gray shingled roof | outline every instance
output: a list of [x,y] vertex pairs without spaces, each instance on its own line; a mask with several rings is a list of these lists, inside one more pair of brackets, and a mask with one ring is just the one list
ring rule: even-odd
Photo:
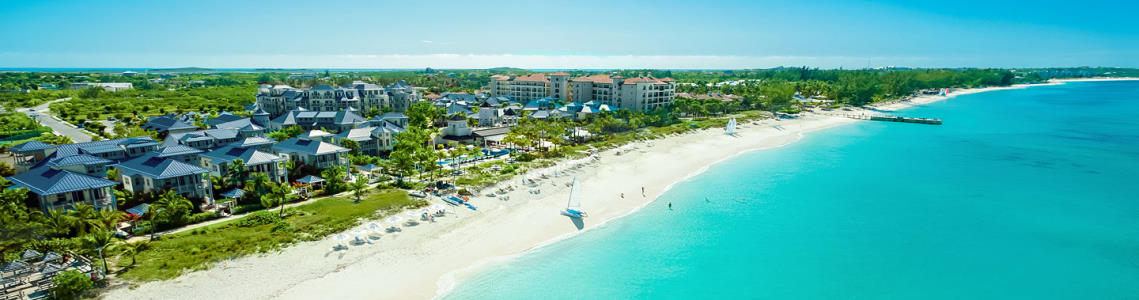
[[122,150],[121,145],[132,147],[136,147],[159,144],[150,137],[142,136],[144,137],[138,137],[97,141],[59,145],[56,148],[56,156],[61,157],[76,155],[83,153],[104,153],[118,150]]
[[273,144],[277,142],[271,138],[261,137],[248,137],[237,142],[230,144],[236,147],[249,148]]
[[148,122],[142,127],[160,132],[183,129],[191,129],[196,128],[195,126],[188,124],[171,116],[157,116],[148,118]]
[[9,148],[10,151],[16,152],[31,151],[55,148],[56,146],[42,142],[38,141],[29,141],[24,143],[23,143],[13,147]]
[[17,187],[23,187],[36,194],[43,196],[102,187],[115,186],[117,182],[63,170],[56,170],[49,167],[39,167],[7,178]]
[[204,152],[198,149],[186,146],[180,145],[175,145],[158,148],[154,153],[159,157],[166,157],[182,155],[189,154],[196,154]]
[[210,158],[220,162],[230,162],[236,159],[242,159],[246,166],[253,166],[268,163],[285,161],[285,159],[272,154],[253,149],[237,147],[230,145],[209,152],[201,155],[201,157]]
[[112,162],[112,161],[105,159],[84,154],[70,156],[52,159],[48,161],[47,165],[53,167],[58,167],[76,165],[91,165],[108,164]]
[[215,125],[224,123],[239,120],[245,117],[238,116],[228,112],[222,112],[216,117],[212,119],[203,122],[207,125]]
[[328,143],[316,141],[304,140],[297,138],[293,138],[276,144],[272,148],[273,150],[280,153],[300,153],[310,155],[320,155],[324,154],[348,152],[349,149],[338,146]]
[[193,165],[176,160],[156,156],[154,153],[150,153],[115,165],[116,168],[119,169],[121,174],[131,176],[136,174],[155,179],[162,179],[183,176],[187,175],[208,173],[209,170]]

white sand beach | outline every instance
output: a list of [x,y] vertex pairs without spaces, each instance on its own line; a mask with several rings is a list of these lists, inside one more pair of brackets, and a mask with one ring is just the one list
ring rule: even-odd
[[[277,253],[242,258],[221,263],[208,270],[193,272],[172,280],[144,284],[134,289],[120,288],[107,293],[107,299],[427,299],[443,294],[461,280],[494,263],[509,262],[509,258],[540,246],[601,226],[607,222],[643,208],[656,209],[664,205],[651,202],[673,184],[705,170],[708,166],[745,152],[781,146],[796,141],[809,132],[858,121],[805,112],[799,119],[758,121],[739,124],[737,136],[724,135],[722,129],[712,129],[634,144],[635,150],[618,155],[614,149],[602,152],[599,159],[584,163],[580,169],[559,172],[560,176],[540,181],[541,194],[533,195],[518,177],[506,183],[516,187],[507,200],[482,196],[472,198],[479,211],[447,206],[454,212],[434,222],[404,228],[402,233],[388,234],[370,244],[349,246],[348,250],[332,251],[337,242],[331,239],[292,246]],[[559,214],[568,199],[568,183],[577,175],[584,209],[590,216],[578,222]],[[921,97],[877,107],[878,110],[894,110],[941,100],[958,95],[993,90],[1026,87],[1013,87],[957,90],[946,97]]]

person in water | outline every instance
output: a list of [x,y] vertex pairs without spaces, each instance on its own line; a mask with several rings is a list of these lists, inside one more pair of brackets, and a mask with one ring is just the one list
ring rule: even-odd
[[672,203],[670,202],[669,201],[668,206],[669,210],[672,210]]

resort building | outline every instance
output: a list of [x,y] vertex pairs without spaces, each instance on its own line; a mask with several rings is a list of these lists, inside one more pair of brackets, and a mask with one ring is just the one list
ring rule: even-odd
[[287,182],[287,170],[283,163],[287,160],[276,155],[253,148],[244,148],[234,144],[211,151],[201,155],[201,165],[210,171],[211,174],[217,176],[225,176],[235,160],[241,159],[244,165],[244,171],[247,173],[262,173],[268,175],[270,179],[275,182]]
[[348,166],[348,161],[346,153],[351,150],[328,143],[297,138],[292,138],[272,146],[272,150],[278,155],[286,159],[323,169],[335,166]]
[[263,85],[259,88],[256,97],[257,104],[271,116],[279,116],[299,108],[311,111],[337,111],[351,108],[361,111],[368,111],[372,109],[389,109],[395,111],[405,111],[411,104],[422,99],[420,92],[415,88],[403,81],[385,87],[360,81],[338,87],[334,87],[326,84],[318,85],[308,89],[299,89],[284,85],[271,86]]
[[199,154],[203,153],[203,151],[195,148],[181,145],[173,145],[171,146],[164,146],[159,148],[154,152],[156,156],[175,160],[194,165],[199,164]]
[[353,140],[360,146],[359,151],[364,154],[375,156],[392,151],[394,146],[395,136],[405,131],[405,128],[399,126],[389,122],[385,121],[378,123],[378,127],[366,127],[351,129],[335,136],[334,141],[338,144],[345,139]]
[[568,102],[583,102],[595,101],[615,109],[649,110],[670,105],[675,98],[675,82],[672,78],[635,77],[627,79],[619,76],[599,75],[583,76],[571,79],[567,73],[559,72],[547,74],[533,74],[521,76],[492,75],[488,88],[492,96],[508,96],[520,101],[528,101],[544,98],[558,99]]
[[[234,143],[246,138],[239,129],[209,129],[190,132],[173,134],[168,134],[163,143],[164,147],[179,145],[190,147],[201,150],[207,150]],[[253,131],[248,134],[255,134]]]
[[173,115],[166,115],[164,116],[157,116],[148,118],[148,121],[141,127],[144,129],[158,132],[160,135],[164,136],[171,133],[180,133],[198,130],[198,128],[188,123]]
[[38,203],[42,211],[49,213],[54,209],[71,210],[77,202],[91,205],[97,209],[116,209],[116,203],[112,188],[117,182],[98,177],[83,174],[51,166],[41,166],[7,178],[12,183],[14,188],[26,188],[30,192],[31,200]]
[[152,153],[113,165],[118,171],[125,190],[137,193],[153,193],[171,190],[189,199],[202,199],[205,205],[213,204],[212,196],[212,186],[208,177],[209,170],[177,160],[160,157]]
[[270,122],[270,127],[275,130],[296,125],[301,127],[306,130],[322,129],[337,132],[341,132],[345,130],[367,125],[368,120],[358,115],[356,109],[351,107],[346,109],[337,111],[311,111],[304,108],[297,108],[287,112],[279,117]]
[[132,83],[114,83],[92,82],[81,82],[79,83],[72,83],[69,89],[76,90],[85,89],[89,87],[99,87],[108,92],[115,92],[134,88]]

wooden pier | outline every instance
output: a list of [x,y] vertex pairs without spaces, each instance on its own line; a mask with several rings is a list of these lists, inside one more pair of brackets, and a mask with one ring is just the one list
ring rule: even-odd
[[866,114],[832,114],[835,116],[845,117],[854,119],[876,121],[878,121],[908,123],[932,125],[942,125],[942,120],[938,119],[895,116]]

